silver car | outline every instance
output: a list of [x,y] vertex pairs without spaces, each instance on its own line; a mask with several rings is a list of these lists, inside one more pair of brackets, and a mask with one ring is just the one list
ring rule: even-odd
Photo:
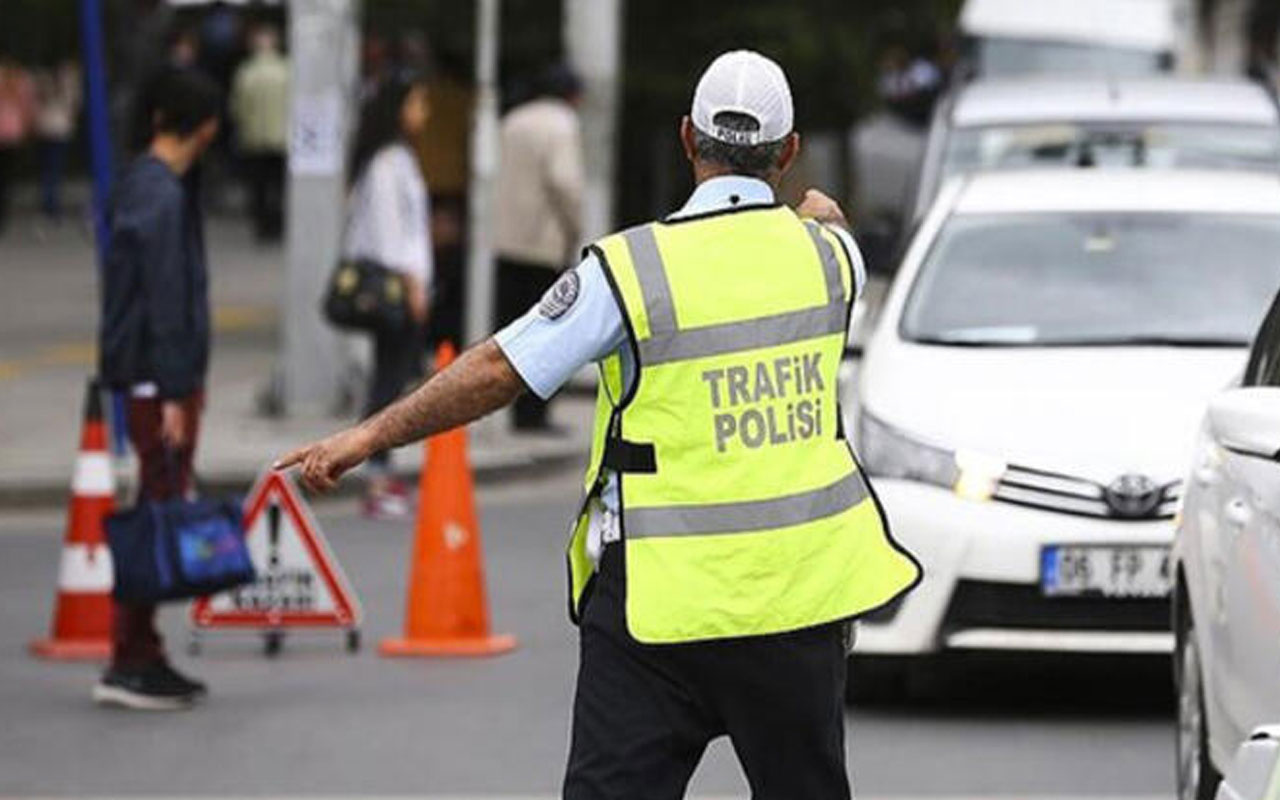
[[1280,296],[1260,327],[1243,377],[1210,401],[1186,486],[1173,552],[1175,579],[1173,613],[1176,638],[1175,677],[1178,690],[1178,787],[1181,800],[1210,800],[1233,754],[1258,726],[1280,722]]
[[1040,167],[1162,167],[1280,171],[1280,109],[1272,95],[1259,84],[1238,79],[1188,79],[1147,77],[1126,79],[1066,78],[992,79],[961,85],[938,104],[929,130],[919,178],[907,218],[912,221],[922,217],[945,179],[961,173]]

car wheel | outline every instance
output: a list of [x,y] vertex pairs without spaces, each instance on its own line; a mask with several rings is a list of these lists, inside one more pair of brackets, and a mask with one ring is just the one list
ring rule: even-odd
[[1184,608],[1181,613],[1175,654],[1177,693],[1177,784],[1179,800],[1213,800],[1221,777],[1209,759],[1207,722],[1204,703],[1203,678],[1200,655],[1191,622],[1189,608]]
[[846,700],[852,704],[886,704],[906,699],[908,684],[908,666],[906,659],[887,656],[854,655],[848,659],[848,674],[846,684]]

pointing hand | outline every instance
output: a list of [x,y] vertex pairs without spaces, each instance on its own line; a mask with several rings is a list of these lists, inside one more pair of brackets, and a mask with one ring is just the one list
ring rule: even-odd
[[824,224],[834,224],[847,229],[849,228],[849,224],[842,210],[837,202],[819,190],[813,189],[807,189],[801,203],[796,209],[797,216],[813,219]]
[[303,484],[310,491],[321,493],[330,491],[336,487],[339,478],[346,472],[359,464],[371,455],[371,444],[369,434],[359,426],[339,432],[322,440],[297,449],[277,460],[272,469],[283,470],[300,464],[300,477]]

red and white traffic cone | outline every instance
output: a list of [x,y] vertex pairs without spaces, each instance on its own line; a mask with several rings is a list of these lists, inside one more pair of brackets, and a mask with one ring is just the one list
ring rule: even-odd
[[105,535],[104,520],[114,509],[114,482],[99,385],[91,380],[88,387],[80,447],[74,470],[68,520],[60,563],[57,596],[51,636],[30,642],[30,652],[39,657],[62,660],[103,659],[111,654],[111,636],[113,569]]

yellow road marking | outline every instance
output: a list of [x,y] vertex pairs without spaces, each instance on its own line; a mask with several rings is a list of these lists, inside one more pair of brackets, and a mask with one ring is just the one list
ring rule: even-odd
[[258,306],[228,306],[215,309],[213,315],[213,323],[215,331],[222,332],[237,332],[249,330],[259,330],[270,327],[274,322],[276,315],[276,309],[272,306]]
[[[36,369],[63,366],[92,366],[97,360],[96,344],[89,342],[75,342],[44,347],[29,356],[0,361],[0,381],[12,379]],[[213,330],[218,333],[232,333],[267,329],[274,323],[276,310],[273,306],[228,306],[215,309],[213,315]]]

